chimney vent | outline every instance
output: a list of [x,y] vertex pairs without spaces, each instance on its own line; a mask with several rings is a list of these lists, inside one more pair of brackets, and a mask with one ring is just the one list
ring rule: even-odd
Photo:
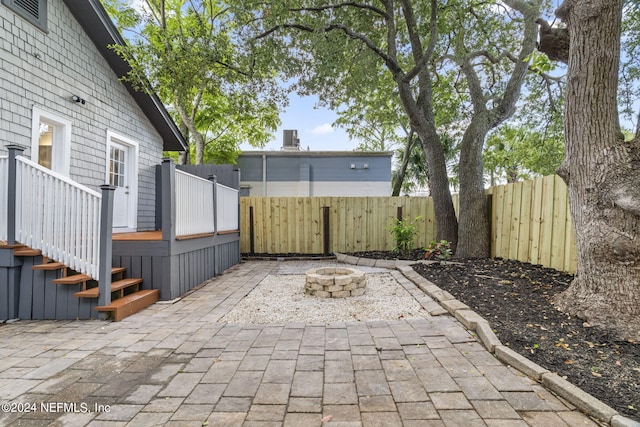
[[300,141],[298,137],[297,130],[283,130],[283,145],[282,150],[289,151],[300,151]]

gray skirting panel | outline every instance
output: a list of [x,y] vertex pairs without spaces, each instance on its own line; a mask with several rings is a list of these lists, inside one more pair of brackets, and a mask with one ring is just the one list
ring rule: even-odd
[[[215,277],[240,262],[239,232],[202,238],[171,242],[114,242],[113,251],[113,266],[126,267],[125,277],[143,277],[142,289],[159,289],[161,300],[170,300],[181,296],[207,280]],[[94,310],[98,300],[91,298],[77,298],[73,294],[81,290],[81,285],[56,285],[52,281],[62,275],[60,271],[32,270],[33,265],[42,263],[42,257],[14,257],[12,249],[0,249],[0,322],[12,319],[57,320],[90,319],[96,316]]]
[[61,275],[61,271],[52,271],[32,270],[33,265],[42,263],[42,257],[14,257],[11,249],[0,249],[0,313],[0,321],[13,319],[50,320],[63,320],[86,319],[92,318],[92,311],[95,301],[90,299],[82,299],[75,297],[74,293],[81,290],[80,285],[56,285],[52,281]]
[[126,277],[143,277],[142,289],[160,289],[160,300],[169,300],[180,297],[205,281],[217,276],[227,269],[240,262],[240,256],[239,233],[227,234],[183,241],[167,242],[152,242],[114,241],[113,256],[113,266],[127,267]]

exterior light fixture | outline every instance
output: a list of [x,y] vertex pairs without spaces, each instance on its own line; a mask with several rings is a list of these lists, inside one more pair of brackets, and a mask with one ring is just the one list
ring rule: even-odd
[[86,100],[76,95],[74,95],[71,97],[74,102],[84,105],[86,104]]

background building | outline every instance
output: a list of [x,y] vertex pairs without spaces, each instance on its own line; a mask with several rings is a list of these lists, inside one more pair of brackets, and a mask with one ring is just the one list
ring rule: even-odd
[[295,130],[284,130],[282,151],[245,151],[238,157],[238,165],[241,171],[241,195],[254,197],[267,196],[294,197],[315,196],[391,196],[391,176],[392,152],[328,151],[300,151],[300,143]]

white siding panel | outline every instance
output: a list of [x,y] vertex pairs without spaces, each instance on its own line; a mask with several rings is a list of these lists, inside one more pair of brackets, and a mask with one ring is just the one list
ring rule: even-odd
[[[347,197],[368,196],[390,196],[392,191],[390,182],[355,182],[351,181],[339,182],[290,182],[292,181],[281,182],[275,181],[267,183],[267,196],[282,197],[299,197],[312,196],[316,197],[341,196]],[[249,196],[258,197],[265,196],[263,189],[263,182],[259,181],[242,181],[242,187],[250,186]],[[303,191],[299,191],[308,183],[308,190],[306,193]]]

